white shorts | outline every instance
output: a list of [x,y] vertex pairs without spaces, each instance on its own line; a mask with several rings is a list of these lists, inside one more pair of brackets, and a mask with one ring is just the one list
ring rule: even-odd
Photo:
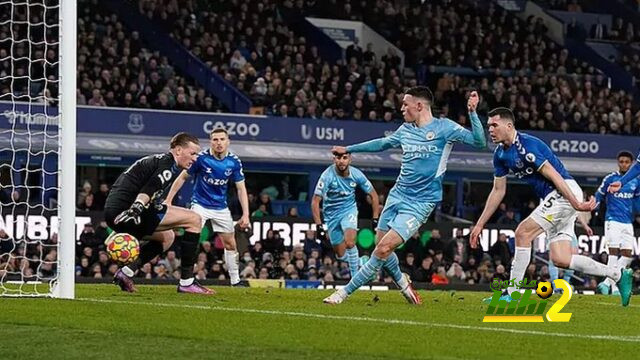
[[[555,241],[564,240],[570,241],[575,238],[575,223],[577,219],[577,212],[567,200],[555,189],[545,197],[531,214],[530,217],[545,231],[548,243],[551,243]],[[573,180],[565,180],[576,198],[581,202],[583,198],[583,192],[579,185]]]
[[633,225],[631,224],[627,224],[614,221],[605,221],[605,238],[606,238],[608,247],[618,248],[623,249],[633,249],[633,243],[635,239]]
[[193,204],[191,209],[202,217],[202,226],[203,228],[207,220],[211,220],[212,228],[214,232],[225,233],[233,233],[234,229],[232,217],[230,212],[228,208],[217,210],[204,208],[204,207],[198,204]]

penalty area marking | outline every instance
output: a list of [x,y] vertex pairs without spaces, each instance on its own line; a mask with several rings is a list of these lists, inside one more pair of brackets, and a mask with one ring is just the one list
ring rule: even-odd
[[183,304],[175,304],[151,302],[133,301],[112,300],[92,298],[79,298],[76,300],[88,302],[133,305],[141,305],[174,308],[182,308],[244,313],[284,316],[282,315],[298,317],[362,322],[429,327],[434,327],[491,332],[497,332],[538,336],[552,336],[581,339],[608,340],[612,341],[640,343],[640,336],[621,336],[565,333],[537,331],[533,330],[508,329],[484,326],[461,325],[396,319],[385,319],[355,316],[345,316],[326,314],[320,314],[271,310],[214,306]]

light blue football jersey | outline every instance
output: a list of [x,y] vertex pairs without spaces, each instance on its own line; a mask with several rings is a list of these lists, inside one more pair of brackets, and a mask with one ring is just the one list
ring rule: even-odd
[[325,221],[329,222],[330,220],[356,208],[356,204],[355,193],[356,187],[360,187],[365,193],[369,193],[373,190],[373,186],[363,173],[357,168],[353,166],[349,166],[349,176],[343,177],[337,174],[335,164],[325,170],[320,177],[315,189],[314,194],[322,197],[323,201],[323,213]]
[[473,124],[473,133],[451,120],[444,118],[435,118],[427,125],[419,127],[412,123],[404,123],[394,133],[387,137],[353,145],[347,147],[347,152],[373,152],[393,148],[402,148],[402,159],[400,173],[389,196],[396,196],[411,201],[416,201],[424,203],[434,203],[442,200],[442,180],[447,167],[447,161],[455,142],[460,142],[480,148],[486,146],[486,139],[479,119],[474,112],[470,118]]
[[244,181],[245,178],[243,172],[242,163],[238,156],[229,151],[226,157],[220,160],[213,156],[210,149],[206,149],[200,153],[197,159],[188,170],[189,175],[195,176],[195,183],[192,198],[192,204],[198,204],[208,209],[221,210],[227,208],[227,193],[229,179],[236,183]]

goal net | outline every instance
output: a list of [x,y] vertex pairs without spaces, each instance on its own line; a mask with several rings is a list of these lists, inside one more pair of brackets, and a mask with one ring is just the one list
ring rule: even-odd
[[75,1],[61,0],[0,0],[0,244],[0,296],[48,296],[74,298],[75,196],[75,72],[76,22]]

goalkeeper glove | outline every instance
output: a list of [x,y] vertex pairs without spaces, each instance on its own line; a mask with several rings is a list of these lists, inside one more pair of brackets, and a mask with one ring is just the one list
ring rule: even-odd
[[136,225],[139,225],[141,221],[140,216],[143,211],[144,211],[145,207],[143,203],[139,201],[135,201],[130,208],[124,211],[117,216],[114,221],[115,224],[126,223],[132,223]]
[[321,241],[325,241],[327,239],[326,236],[326,232],[323,225],[321,224],[317,224],[316,227],[316,238]]

